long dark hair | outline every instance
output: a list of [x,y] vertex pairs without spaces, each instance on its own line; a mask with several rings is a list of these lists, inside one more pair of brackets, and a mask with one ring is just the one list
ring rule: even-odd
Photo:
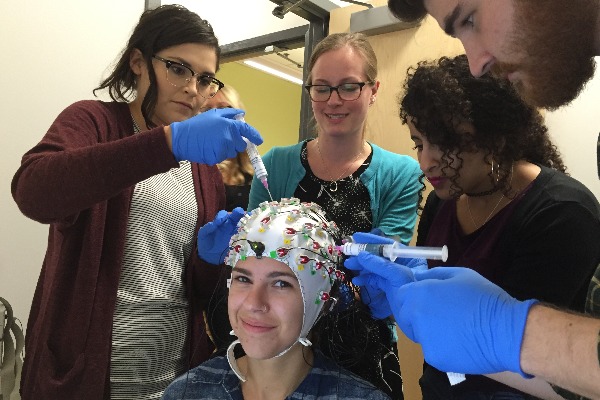
[[145,11],[142,15],[110,76],[103,81],[93,92],[108,88],[110,96],[114,101],[128,101],[135,94],[136,84],[136,77],[129,65],[131,52],[137,49],[141,52],[147,65],[150,79],[150,85],[142,103],[142,114],[148,127],[155,126],[152,120],[158,94],[155,75],[152,63],[152,56],[163,49],[186,43],[199,43],[214,49],[217,56],[217,71],[219,66],[220,52],[218,41],[210,24],[195,13],[179,5],[164,5],[157,8]]
[[[332,288],[332,296],[338,300],[332,309],[323,313],[311,331],[311,339],[315,348],[320,350],[323,354],[335,361],[337,365],[346,369],[366,380],[382,391],[391,396],[391,390],[383,375],[382,362],[387,356],[396,356],[390,352],[393,350],[387,347],[383,343],[394,343],[391,328],[383,321],[374,320],[366,303],[370,301],[366,293],[362,293],[359,288],[351,284],[348,280]],[[347,277],[353,274],[341,265],[340,269],[345,270]]]
[[[468,60],[464,54],[453,58],[443,57],[435,61],[424,61],[408,69],[408,76],[403,86],[404,90],[399,99],[400,106],[399,115],[404,124],[410,120],[431,144],[438,146],[444,152],[443,159],[450,159],[451,154],[478,149],[486,152],[486,160],[497,162],[502,170],[504,178],[508,176],[513,162],[523,160],[555,169],[564,173],[566,168],[556,147],[551,141],[542,117],[538,110],[525,103],[508,81],[487,74],[478,78],[473,77],[469,69]],[[497,189],[509,194],[510,188],[508,182],[504,180],[499,180]],[[457,173],[453,178],[453,188],[458,196],[462,190],[456,183],[460,171],[448,165]],[[459,126],[468,123],[474,128],[467,133],[459,133]]]

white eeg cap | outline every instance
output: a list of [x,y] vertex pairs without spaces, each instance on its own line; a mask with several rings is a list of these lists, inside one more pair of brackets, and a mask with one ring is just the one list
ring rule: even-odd
[[[340,233],[334,222],[328,222],[321,207],[314,203],[302,203],[297,198],[283,199],[279,202],[264,202],[238,222],[238,232],[231,238],[229,251],[224,263],[234,268],[238,261],[251,256],[272,258],[289,266],[299,280],[304,306],[303,324],[297,341],[306,346],[311,344],[307,337],[318,318],[324,304],[330,297],[330,291],[336,279],[345,280],[344,273],[337,269],[342,260],[342,255],[336,247],[336,238],[340,239]],[[244,380],[232,363],[233,359],[233,347],[237,341],[229,348],[228,357],[233,369],[240,379]],[[289,348],[278,355],[284,354]]]

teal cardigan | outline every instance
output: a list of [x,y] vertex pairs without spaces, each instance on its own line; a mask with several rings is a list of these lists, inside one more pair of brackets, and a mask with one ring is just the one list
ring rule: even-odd
[[[419,191],[422,187],[418,179],[421,174],[418,162],[411,157],[390,152],[370,143],[373,150],[372,161],[365,171],[361,174],[360,179],[369,192],[371,209],[373,217],[373,227],[379,228],[387,235],[396,237],[406,244],[411,240],[417,216],[418,196]],[[273,148],[264,155],[263,160],[268,173],[269,188],[274,200],[292,197],[298,185],[307,173],[301,163],[300,154],[304,141],[291,146]],[[270,200],[267,190],[255,176],[251,188],[248,210],[254,209],[262,202]]]

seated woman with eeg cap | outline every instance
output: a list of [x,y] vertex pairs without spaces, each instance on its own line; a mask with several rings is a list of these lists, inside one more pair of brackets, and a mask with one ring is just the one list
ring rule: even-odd
[[[308,397],[312,398],[365,399],[389,399],[386,395],[364,380],[344,369],[312,347],[312,342],[317,343],[319,330],[335,328],[339,308],[348,311],[354,307],[369,313],[355,297],[341,269],[342,257],[336,247],[340,238],[336,224],[327,221],[320,207],[313,203],[303,203],[293,198],[269,203],[265,202],[240,220],[237,233],[232,237],[226,263],[233,268],[229,286],[228,303],[229,317],[236,339],[229,345],[226,356],[217,356],[176,379],[165,391],[163,399],[275,399]],[[237,358],[233,351],[239,343],[245,354]],[[360,344],[364,350],[369,348],[369,342]],[[369,335],[355,335],[365,338]]]

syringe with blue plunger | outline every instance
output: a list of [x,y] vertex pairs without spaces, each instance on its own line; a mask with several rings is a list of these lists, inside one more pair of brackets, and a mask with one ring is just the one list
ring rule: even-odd
[[349,242],[337,247],[344,255],[354,256],[358,255],[362,250],[375,255],[387,258],[393,262],[397,258],[421,258],[446,261],[448,257],[448,250],[446,245],[440,247],[406,246],[396,241],[392,244],[370,244]]

